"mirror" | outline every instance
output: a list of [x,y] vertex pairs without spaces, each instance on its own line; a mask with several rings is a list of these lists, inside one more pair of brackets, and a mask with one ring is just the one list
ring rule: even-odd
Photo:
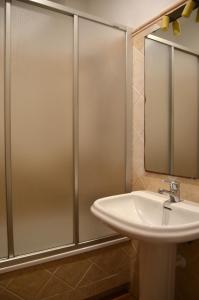
[[145,170],[147,171],[185,177],[199,178],[199,79],[199,24],[195,22],[196,14],[196,9],[189,18],[180,18],[181,30],[181,35],[176,37],[173,34],[171,23],[169,29],[166,33],[159,29],[145,38]]

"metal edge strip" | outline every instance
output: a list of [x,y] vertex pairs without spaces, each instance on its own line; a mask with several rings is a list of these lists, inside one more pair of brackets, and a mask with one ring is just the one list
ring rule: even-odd
[[74,103],[73,107],[74,111],[73,113],[74,123],[74,133],[73,137],[74,149],[74,206],[73,210],[74,210],[73,214],[74,222],[74,243],[77,244],[79,243],[79,140],[79,103],[78,98],[79,91],[78,87],[79,77],[79,29],[79,23],[78,16],[74,14],[74,71],[73,69],[74,75],[73,79],[74,81],[74,96],[73,94],[74,100],[73,98]]
[[132,190],[132,54],[132,45],[131,32],[129,29],[125,34],[126,46],[125,44],[126,50],[126,76],[125,74],[126,80],[126,110],[125,114],[126,116],[125,136],[126,158],[126,192],[131,192]]
[[147,102],[146,104],[147,99],[146,94],[146,38],[144,38],[144,169],[147,173],[148,171],[146,167],[146,160],[147,162],[146,157],[146,108]]
[[129,238],[125,237],[118,237],[118,236],[114,238],[112,237],[107,238],[99,239],[97,244],[96,241],[84,243],[81,247],[73,244],[68,246],[56,248],[29,254],[11,258],[8,260],[0,260],[0,275],[8,272],[17,270],[53,261],[62,259],[76,255],[78,255],[110,246],[115,245],[129,241]]
[[12,201],[12,185],[11,172],[12,174],[11,165],[11,0],[6,0],[5,5],[5,160],[6,194],[6,198],[7,220],[8,242],[8,256],[9,258],[14,256],[14,250],[13,229],[13,224]]
[[170,174],[173,175],[174,169],[174,52],[175,50],[173,46],[171,47],[170,66],[170,115],[170,129],[169,127],[170,133],[170,170]]

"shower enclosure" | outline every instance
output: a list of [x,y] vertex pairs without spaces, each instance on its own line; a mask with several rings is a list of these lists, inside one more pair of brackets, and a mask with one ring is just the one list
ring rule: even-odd
[[131,131],[130,110],[130,73],[128,69],[128,30],[124,27],[113,25],[96,18],[69,9],[64,6],[44,0],[8,1],[0,0],[0,173],[0,267],[5,267],[33,259],[42,258],[77,250],[94,245],[119,241],[121,238],[91,215],[90,208],[93,201],[99,197],[128,192],[131,187],[130,137]]

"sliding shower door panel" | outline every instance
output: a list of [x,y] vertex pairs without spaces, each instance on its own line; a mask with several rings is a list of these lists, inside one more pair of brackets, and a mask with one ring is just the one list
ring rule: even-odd
[[125,32],[120,30],[87,20],[80,18],[79,23],[79,224],[80,242],[98,238],[113,234],[113,231],[103,224],[95,217],[90,213],[90,207],[97,198],[125,192],[125,108],[126,104],[125,97]]
[[11,146],[12,168],[12,192],[15,254],[17,255],[46,249],[54,247],[73,243],[73,107],[73,17],[62,14],[20,2],[14,1],[12,7],[12,46],[11,59],[12,63],[11,74]]
[[1,65],[0,72],[0,258],[5,257],[7,257],[8,253],[7,248],[7,236],[6,217],[5,186],[5,146],[4,129],[5,131],[4,122],[4,70],[5,72],[4,63],[4,46],[5,48],[4,41],[4,33],[5,27],[4,29],[5,19],[5,12],[4,14],[5,9],[3,1],[1,1],[0,4],[0,67]]

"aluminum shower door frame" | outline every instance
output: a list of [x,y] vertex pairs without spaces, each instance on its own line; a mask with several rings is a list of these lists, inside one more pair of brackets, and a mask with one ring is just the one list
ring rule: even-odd
[[8,257],[0,260],[0,274],[13,270],[42,263],[45,262],[90,251],[107,246],[124,242],[128,239],[117,234],[84,242],[79,242],[79,186],[78,177],[79,169],[78,146],[78,117],[79,113],[78,92],[78,79],[79,75],[78,70],[79,44],[78,46],[79,34],[79,18],[81,18],[117,29],[125,32],[125,64],[126,68],[125,77],[126,85],[125,89],[126,93],[125,114],[125,163],[126,173],[125,178],[126,192],[130,192],[132,187],[132,178],[131,174],[132,166],[132,148],[131,144],[132,140],[132,113],[131,86],[132,78],[131,69],[132,63],[131,30],[127,27],[109,22],[102,19],[70,8],[47,0],[15,0],[18,2],[23,2],[31,5],[40,7],[73,17],[74,23],[74,46],[73,95],[73,146],[74,156],[73,163],[74,167],[73,216],[73,244],[18,256],[15,256],[14,249],[13,226],[12,193],[12,179],[11,156],[11,31],[12,9],[12,0],[5,0],[5,158],[6,162],[5,166],[6,180],[5,188],[6,192],[7,222],[8,248]]

